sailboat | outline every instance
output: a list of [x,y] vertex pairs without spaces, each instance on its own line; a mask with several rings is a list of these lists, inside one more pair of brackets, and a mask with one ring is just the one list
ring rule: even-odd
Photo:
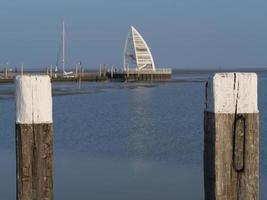
[[62,67],[63,77],[74,77],[73,72],[71,71],[67,72],[66,70],[65,72],[65,23],[63,19],[62,24]]

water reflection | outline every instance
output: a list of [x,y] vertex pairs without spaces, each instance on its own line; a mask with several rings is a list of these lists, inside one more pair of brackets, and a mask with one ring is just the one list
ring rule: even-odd
[[129,130],[129,152],[131,152],[133,156],[144,157],[149,156],[149,154],[153,154],[153,149],[157,148],[155,143],[154,143],[156,135],[154,134],[155,124],[155,117],[152,117],[153,115],[152,111],[153,107],[152,103],[153,101],[153,89],[149,90],[145,88],[138,88],[132,92],[129,101],[129,106],[132,108],[129,114],[130,118],[129,123],[131,128]]
[[[56,192],[56,199],[63,199],[67,200],[72,199],[95,199],[104,200],[108,199],[115,200],[124,200],[147,199],[145,200],[166,199],[170,200],[181,199],[201,199],[203,194],[200,181],[195,180],[201,180],[200,170],[186,167],[181,167],[177,168],[175,165],[164,164],[153,161],[122,159],[116,159],[108,157],[97,158],[93,157],[82,157],[82,156],[64,152],[66,153],[60,153],[60,157],[57,158],[56,163],[60,170],[56,171],[56,184],[57,188]],[[194,193],[190,192],[194,188]],[[58,191],[65,191],[63,192],[57,192]]]

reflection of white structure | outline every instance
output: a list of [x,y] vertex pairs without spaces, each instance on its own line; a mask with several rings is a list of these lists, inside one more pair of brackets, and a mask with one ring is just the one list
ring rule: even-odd
[[124,70],[131,68],[134,68],[138,70],[146,70],[153,71],[155,70],[155,66],[153,58],[150,49],[145,41],[138,31],[133,27],[132,26],[127,37],[125,45],[123,59],[124,57]]

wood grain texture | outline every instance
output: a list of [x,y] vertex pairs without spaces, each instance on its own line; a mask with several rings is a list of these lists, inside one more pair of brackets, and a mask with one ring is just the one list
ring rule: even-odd
[[52,172],[53,164],[53,135],[52,124],[16,124],[16,154],[17,164],[16,168],[17,176],[17,200],[53,200],[53,176]]
[[208,200],[255,200],[259,199],[259,113],[245,114],[228,114],[205,112],[204,115],[204,129],[205,133],[204,140],[204,175],[205,199]]

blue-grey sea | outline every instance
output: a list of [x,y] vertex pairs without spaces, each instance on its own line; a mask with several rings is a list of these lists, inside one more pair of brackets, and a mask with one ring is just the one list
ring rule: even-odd
[[[113,82],[93,83],[82,83],[81,88],[75,83],[58,83],[53,85],[54,155],[54,197],[58,200],[85,200],[89,199],[98,200],[171,200],[204,199],[203,178],[203,119],[205,88],[205,83],[210,73],[185,73],[178,75],[174,75],[173,80],[168,82],[126,83]],[[16,196],[15,143],[15,105],[13,96],[14,84],[0,85],[0,199],[7,200],[14,200]],[[259,74],[260,143],[260,195],[262,200],[267,199],[267,172],[267,150],[265,146],[267,142],[267,74]]]

